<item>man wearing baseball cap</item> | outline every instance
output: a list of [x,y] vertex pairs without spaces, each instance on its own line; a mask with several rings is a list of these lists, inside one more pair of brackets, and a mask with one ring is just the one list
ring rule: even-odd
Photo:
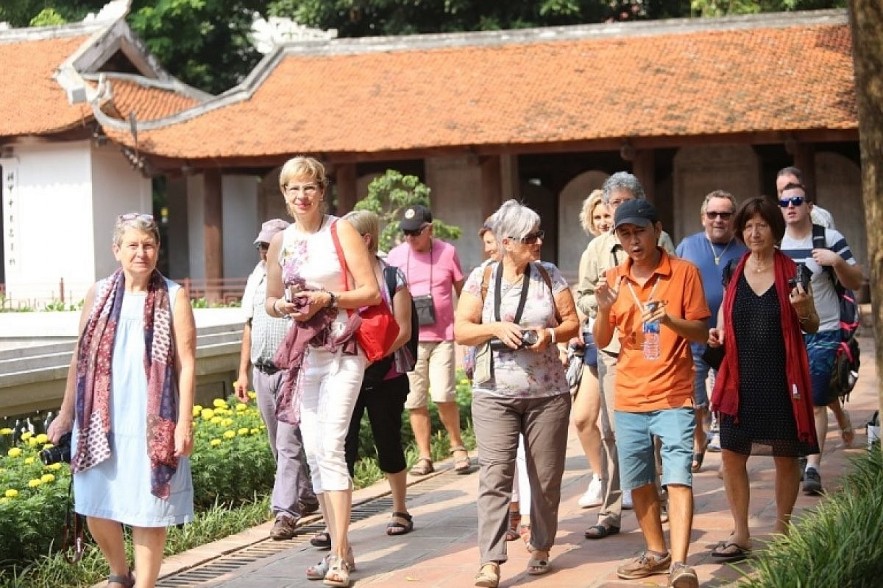
[[287,227],[289,223],[280,219],[272,219],[263,223],[254,244],[261,257],[247,281],[241,307],[245,316],[238,380],[234,385],[236,394],[240,401],[248,404],[249,364],[253,365],[253,382],[258,408],[266,425],[270,446],[276,462],[276,473],[271,503],[276,519],[270,534],[275,541],[295,537],[298,518],[319,509],[309,476],[299,428],[276,420],[275,398],[284,374],[273,365],[272,360],[289,327],[288,319],[268,316],[264,306],[266,291],[266,261],[269,244],[273,236]]
[[[671,256],[657,245],[662,229],[655,206],[649,201],[638,199],[624,202],[617,207],[614,216],[614,231],[629,259],[607,272],[606,279],[595,291],[598,307],[594,333],[598,348],[606,347],[617,331],[621,347],[617,362],[614,411],[621,485],[631,490],[636,514],[646,542],[646,550],[638,557],[620,566],[616,572],[621,579],[640,579],[654,574],[669,573],[669,586],[692,588],[699,586],[696,573],[686,562],[693,517],[692,474],[691,470],[695,421],[693,402],[693,363],[690,342],[706,342],[708,337],[707,319],[710,315],[698,269],[690,262]],[[666,547],[662,527],[659,497],[655,485],[656,471],[653,436],[661,440],[662,482],[668,489],[671,552]]]
[[459,421],[459,408],[456,402],[455,352],[453,327],[454,321],[454,291],[459,296],[464,283],[464,277],[455,247],[449,243],[433,238],[432,214],[428,206],[412,205],[405,209],[399,225],[404,234],[404,242],[390,251],[387,258],[389,264],[400,268],[405,275],[417,310],[420,327],[417,363],[414,370],[408,373],[410,389],[406,404],[419,453],[418,461],[409,473],[413,475],[425,475],[434,471],[430,450],[431,422],[428,410],[429,393],[437,406],[440,418],[448,434],[456,473],[465,474],[471,470],[471,464],[461,437]]

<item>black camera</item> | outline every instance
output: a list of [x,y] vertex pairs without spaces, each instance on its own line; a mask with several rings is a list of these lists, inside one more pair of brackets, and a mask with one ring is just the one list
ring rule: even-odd
[[811,274],[804,264],[798,263],[795,275],[789,281],[789,289],[793,289],[796,288],[798,283],[802,284],[804,291],[808,291],[811,277]]
[[62,462],[66,463],[70,463],[71,459],[71,433],[69,432],[62,436],[59,440],[58,444],[50,448],[39,452],[39,456],[44,465],[49,465]]
[[529,347],[534,345],[538,342],[539,338],[537,331],[533,330],[521,330],[521,342],[518,348],[524,348]]

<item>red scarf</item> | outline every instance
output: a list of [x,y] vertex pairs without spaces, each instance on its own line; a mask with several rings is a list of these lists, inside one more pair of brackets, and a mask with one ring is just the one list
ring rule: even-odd
[[[788,281],[796,272],[796,264],[787,256],[775,249],[774,256],[775,287],[780,307],[781,326],[785,347],[787,392],[791,400],[799,442],[817,447],[807,352],[796,312],[790,303]],[[712,409],[731,416],[738,421],[739,405],[739,379],[738,344],[732,324],[733,307],[739,280],[750,252],[743,255],[729,281],[724,296],[723,309],[726,331],[724,341],[725,355],[717,375],[712,397]]]

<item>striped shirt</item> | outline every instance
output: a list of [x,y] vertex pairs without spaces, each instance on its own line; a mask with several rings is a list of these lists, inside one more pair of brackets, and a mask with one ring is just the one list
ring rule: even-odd
[[271,363],[277,349],[281,344],[290,325],[289,319],[272,317],[266,313],[264,305],[267,281],[265,264],[261,261],[249,277],[247,282],[243,299],[243,311],[247,319],[251,319],[251,361],[253,365],[262,365]]

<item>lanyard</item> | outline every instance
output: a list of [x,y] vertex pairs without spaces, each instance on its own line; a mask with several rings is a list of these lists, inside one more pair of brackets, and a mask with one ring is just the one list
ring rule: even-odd
[[[525,305],[530,281],[531,267],[532,265],[529,261],[524,271],[520,297],[515,316],[512,323],[519,324]],[[501,323],[500,313],[502,280],[503,268],[502,262],[498,262],[495,284],[494,303],[495,320]]]
[[[641,303],[635,291],[632,286],[631,281],[627,279],[626,283],[637,306],[639,311],[643,312],[644,308],[644,304]],[[653,297],[657,287],[659,284],[659,274],[654,274],[654,284],[652,289],[647,300],[648,302],[653,300]]]

